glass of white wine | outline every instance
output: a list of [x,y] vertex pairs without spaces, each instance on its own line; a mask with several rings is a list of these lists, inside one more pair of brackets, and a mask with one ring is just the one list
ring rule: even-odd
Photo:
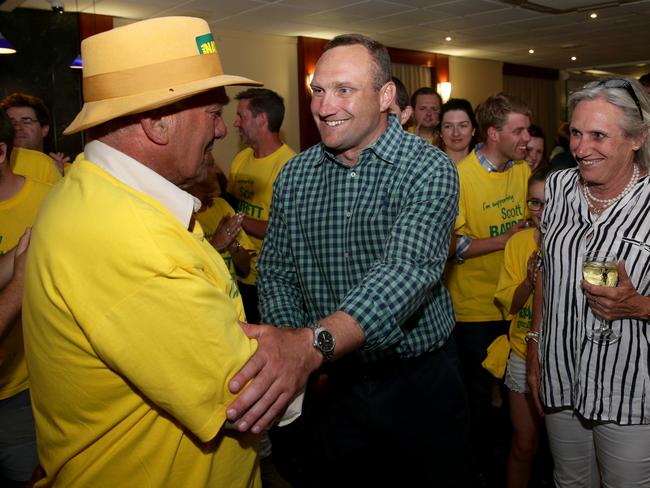
[[[616,256],[609,252],[597,250],[585,253],[583,261],[583,276],[585,281],[594,285],[610,287],[616,287],[618,282],[618,262]],[[587,337],[593,342],[600,344],[610,344],[620,340],[620,333],[612,329],[611,322],[597,317],[595,329],[587,330]]]

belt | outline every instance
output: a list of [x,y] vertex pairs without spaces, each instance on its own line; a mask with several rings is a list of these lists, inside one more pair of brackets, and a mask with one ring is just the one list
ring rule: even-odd
[[328,365],[321,371],[332,381],[341,381],[345,382],[352,381],[357,381],[360,379],[373,379],[373,380],[393,377],[412,372],[418,369],[428,360],[439,354],[443,353],[444,346],[435,350],[426,352],[416,357],[410,358],[404,358],[397,356],[391,356],[373,361],[362,361],[360,357],[354,356],[337,361]]

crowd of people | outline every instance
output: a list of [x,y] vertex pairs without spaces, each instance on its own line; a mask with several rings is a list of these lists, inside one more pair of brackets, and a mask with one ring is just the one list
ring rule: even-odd
[[[412,94],[391,74],[389,53],[380,43],[359,34],[340,35],[325,45],[311,81],[311,111],[322,142],[297,154],[281,139],[284,99],[257,81],[225,73],[207,22],[196,18],[166,17],[137,22],[83,40],[84,105],[65,133],[87,132],[85,150],[74,159],[46,150],[51,119],[41,99],[16,93],[0,101],[0,480],[3,486],[300,487],[376,486],[509,487],[545,486],[533,474],[540,443],[552,454],[552,482],[559,487],[650,487],[650,279],[650,140],[650,100],[643,80],[610,78],[589,83],[569,97],[571,120],[560,126],[554,151],[546,151],[544,135],[526,101],[505,93],[494,94],[475,107],[463,98],[442,99],[433,88],[421,87]],[[235,96],[238,111],[233,123],[244,149],[235,156],[227,177],[215,163],[211,150],[229,131],[221,109],[230,102],[225,86],[247,86]],[[494,409],[507,413],[507,425],[494,423]],[[500,458],[494,446],[503,440],[508,452]]]

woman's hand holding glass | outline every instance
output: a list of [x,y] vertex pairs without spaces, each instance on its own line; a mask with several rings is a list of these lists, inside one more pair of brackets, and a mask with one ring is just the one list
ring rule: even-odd
[[626,271],[624,261],[617,262],[618,282],[617,286],[611,287],[594,285],[584,280],[582,286],[589,304],[596,316],[604,320],[610,321],[628,318],[647,320],[650,318],[650,298],[639,294],[630,279]]

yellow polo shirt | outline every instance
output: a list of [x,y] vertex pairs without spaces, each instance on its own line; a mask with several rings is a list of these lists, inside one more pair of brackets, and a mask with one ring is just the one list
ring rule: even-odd
[[246,337],[237,322],[243,317],[243,307],[232,278],[219,255],[205,239],[198,225],[192,233],[159,201],[124,184],[99,167],[83,159],[77,160],[67,176],[54,189],[36,224],[27,261],[23,314],[25,343],[40,461],[47,475],[37,486],[176,487],[260,487],[257,436],[225,430],[226,408],[234,398],[227,388],[228,382],[254,352],[257,344]]

